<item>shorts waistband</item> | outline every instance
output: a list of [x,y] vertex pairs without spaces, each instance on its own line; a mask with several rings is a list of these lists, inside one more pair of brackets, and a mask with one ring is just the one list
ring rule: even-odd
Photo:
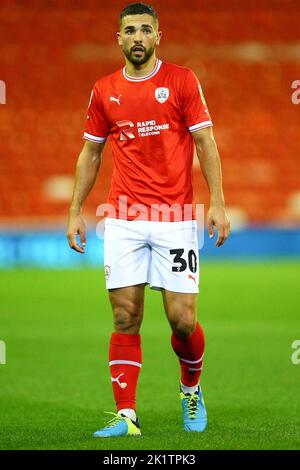
[[131,220],[106,217],[105,220],[105,224],[109,225],[126,226],[126,227],[135,225],[135,224],[147,226],[149,227],[157,225],[161,227],[165,226],[177,228],[182,227],[197,227],[197,220],[175,221],[159,221],[137,220]]

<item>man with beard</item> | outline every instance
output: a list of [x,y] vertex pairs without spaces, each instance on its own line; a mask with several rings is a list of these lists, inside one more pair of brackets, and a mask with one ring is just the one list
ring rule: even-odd
[[[207,222],[210,236],[214,237],[214,226],[218,231],[217,247],[221,246],[229,235],[229,222],[226,215],[222,188],[221,165],[212,131],[212,123],[199,82],[190,69],[164,62],[156,58],[155,50],[161,39],[156,11],[150,6],[139,2],[125,7],[120,15],[120,32],[116,35],[125,55],[125,67],[97,81],[91,94],[84,136],[86,141],[78,161],[67,232],[70,247],[81,253],[85,250],[85,225],[82,215],[83,204],[96,179],[105,142],[109,135],[113,156],[114,168],[108,202],[109,213],[105,221],[104,255],[106,282],[113,313],[115,330],[110,338],[109,359],[110,373],[117,412],[105,427],[94,433],[94,437],[110,437],[141,434],[136,412],[136,389],[142,362],[140,328],[143,316],[145,284],[162,292],[164,306],[172,331],[171,344],[181,367],[180,394],[183,412],[183,426],[186,431],[203,432],[207,424],[207,416],[199,381],[203,363],[205,342],[203,330],[197,320],[196,305],[199,276],[199,264],[196,223],[193,202],[192,171],[194,144],[210,193],[210,205]],[[81,245],[76,240],[76,235],[80,235]]]

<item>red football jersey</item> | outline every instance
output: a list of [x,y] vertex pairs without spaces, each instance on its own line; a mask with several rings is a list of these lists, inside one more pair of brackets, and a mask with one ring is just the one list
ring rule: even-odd
[[[139,212],[139,218],[153,218],[153,207],[163,204],[181,206],[193,204],[192,166],[193,162],[194,144],[191,132],[213,125],[199,83],[194,73],[190,69],[157,60],[154,70],[148,75],[141,78],[131,77],[126,74],[125,67],[97,81],[91,95],[84,135],[85,139],[95,142],[104,142],[109,135],[111,143],[114,167],[108,202],[115,207],[115,217],[133,219]],[[129,205],[134,205],[139,211],[132,210],[127,213],[119,210],[119,196]],[[147,216],[141,217],[141,207],[145,207]]]

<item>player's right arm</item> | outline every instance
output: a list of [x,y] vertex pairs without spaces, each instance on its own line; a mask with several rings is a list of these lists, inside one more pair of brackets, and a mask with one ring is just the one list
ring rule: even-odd
[[[70,207],[67,228],[67,236],[70,247],[80,253],[84,253],[86,241],[86,226],[82,214],[83,205],[96,180],[101,163],[102,154],[105,142],[98,143],[86,140],[80,154],[77,162],[74,186],[72,199]],[[78,234],[80,237],[81,246],[77,243],[76,238]]]

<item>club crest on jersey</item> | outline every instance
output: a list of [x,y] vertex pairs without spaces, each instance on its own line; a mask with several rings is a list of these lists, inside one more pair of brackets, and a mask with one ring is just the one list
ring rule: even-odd
[[155,97],[160,103],[164,103],[169,97],[169,89],[164,87],[160,87],[155,90]]

